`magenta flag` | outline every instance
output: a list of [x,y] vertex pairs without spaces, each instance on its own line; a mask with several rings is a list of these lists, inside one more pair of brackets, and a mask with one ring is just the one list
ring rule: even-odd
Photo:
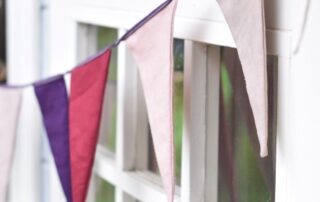
[[267,83],[266,46],[265,27],[264,0],[218,0],[218,1],[231,31],[236,44],[244,75],[246,82],[247,90],[256,126],[258,137],[260,144],[260,154],[262,158],[268,155],[268,149],[267,145],[268,137],[268,106]]
[[172,55],[173,43],[173,23],[177,2],[176,0],[168,1],[160,7],[161,11],[146,22],[129,37],[126,42],[134,57],[138,65],[144,93],[146,101],[147,109],[157,161],[168,198],[168,201],[172,202],[174,197],[175,180],[174,171],[174,158],[173,127],[173,113],[172,109],[173,105],[173,83],[173,59]]
[[17,125],[20,108],[21,100],[21,89],[8,88],[4,88],[0,87],[0,202],[4,202],[8,200],[6,199],[7,193],[7,189],[12,161]]
[[89,61],[81,65],[72,71],[71,76],[71,86],[69,106],[70,148],[71,160],[72,190],[73,202],[85,202],[95,154],[98,138],[101,114],[105,88],[108,72],[111,53],[111,49],[108,49]]
[[59,75],[43,82],[35,84],[34,87],[35,93],[43,116],[43,120],[46,130],[50,146],[55,162],[57,169],[64,193],[68,202],[72,202],[71,181],[70,155],[69,142],[69,128],[68,117],[69,103],[67,91],[63,75]]

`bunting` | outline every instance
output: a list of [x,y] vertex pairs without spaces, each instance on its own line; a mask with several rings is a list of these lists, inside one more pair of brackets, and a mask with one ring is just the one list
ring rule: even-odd
[[247,90],[256,126],[260,147],[260,153],[261,157],[266,157],[268,154],[267,140],[268,142],[268,109],[267,86],[267,76],[266,53],[265,21],[264,10],[264,0],[217,0],[220,6],[228,24],[236,44],[244,75],[246,82]]
[[8,183],[14,148],[15,137],[16,135],[17,123],[21,101],[21,90],[12,88],[0,88],[0,147],[0,202],[6,202],[6,196]]
[[146,101],[148,116],[157,160],[164,185],[169,201],[173,202],[175,184],[174,167],[173,118],[173,113],[172,109],[173,103],[173,83],[173,59],[172,55],[173,43],[173,21],[177,4],[176,0],[166,2],[159,13],[149,20],[129,37],[126,42],[134,57],[138,65],[144,93]]
[[63,189],[65,195],[68,202],[72,202],[71,181],[70,155],[69,142],[69,131],[68,116],[69,104],[67,91],[63,75],[59,75],[50,80],[43,83],[39,83],[34,86],[35,93],[38,100],[41,111],[43,116],[44,124],[46,129],[49,142],[50,146],[55,162]]
[[[175,190],[174,159],[173,100],[173,23],[177,4],[177,0],[167,0],[131,29],[116,42],[106,49],[65,74],[71,73],[71,80],[70,97],[68,94],[64,78],[64,74],[52,77],[46,80],[20,86],[10,87],[0,87],[0,202],[4,202],[6,198],[8,179],[14,149],[15,133],[21,99],[21,92],[22,88],[33,85],[34,89],[41,111],[50,146],[64,193],[68,202],[85,202],[93,165],[98,138],[102,108],[110,61],[111,49],[117,46],[121,41],[125,41],[137,62],[144,93],[152,136],[154,148],[162,179],[169,202],[173,202]],[[267,146],[268,133],[267,118],[267,83],[264,8],[263,0],[250,1],[246,0],[218,0],[236,43],[246,82],[248,94],[254,117],[261,149],[261,156],[265,157],[268,153]]]

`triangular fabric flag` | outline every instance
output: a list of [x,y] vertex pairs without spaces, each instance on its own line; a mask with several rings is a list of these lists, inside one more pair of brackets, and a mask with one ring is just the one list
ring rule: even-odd
[[260,153],[261,157],[266,157],[268,154],[267,140],[268,142],[268,119],[267,76],[266,53],[265,21],[264,10],[264,0],[217,0],[225,17],[231,31],[236,44],[244,75],[246,82],[247,90],[256,126],[258,137],[260,144]]
[[72,183],[73,200],[76,202],[85,202],[91,173],[94,160],[97,142],[98,138],[100,121],[103,101],[111,53],[111,49],[109,49],[72,71],[71,76],[71,83],[69,117],[71,163]]
[[168,1],[168,5],[163,8],[158,14],[154,16],[129,37],[126,42],[134,57],[138,65],[144,93],[152,136],[154,144],[156,157],[164,185],[165,190],[167,193],[169,202],[173,201],[175,184],[174,167],[173,119],[173,71],[173,59],[172,55],[173,43],[173,23],[177,2],[176,0]]
[[12,162],[16,133],[18,118],[20,110],[22,90],[21,89],[1,88],[0,86],[0,147],[0,202],[6,202],[7,189],[9,180],[10,170]]
[[69,142],[69,130],[68,117],[69,103],[67,91],[65,81],[63,75],[59,75],[47,81],[42,82],[34,85],[35,94],[38,100],[43,117],[44,124],[46,129],[49,142],[50,146],[55,162],[64,193],[68,202],[72,202],[71,181],[70,155]]

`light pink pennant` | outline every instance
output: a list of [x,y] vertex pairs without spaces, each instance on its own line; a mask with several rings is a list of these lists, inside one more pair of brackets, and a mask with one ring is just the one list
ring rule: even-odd
[[138,65],[144,93],[146,101],[148,115],[158,164],[166,192],[168,197],[168,201],[173,201],[175,184],[174,167],[173,119],[172,104],[173,88],[172,84],[173,80],[173,59],[172,55],[173,41],[173,21],[176,9],[177,1],[173,0],[156,15],[148,21],[128,38],[126,42],[132,53]]
[[260,154],[262,158],[268,155],[267,140],[268,142],[268,107],[267,84],[266,48],[265,26],[264,5],[264,0],[217,0],[223,12],[236,44],[244,75],[246,82],[247,90],[256,126],[258,137],[260,144]]
[[0,87],[0,202],[6,202],[6,195],[9,178],[12,159],[14,148],[15,138],[17,125],[17,121],[20,108],[21,96],[21,89],[6,89]]

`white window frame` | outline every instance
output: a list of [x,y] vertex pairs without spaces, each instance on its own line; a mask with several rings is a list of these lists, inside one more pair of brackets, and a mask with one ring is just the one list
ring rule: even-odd
[[[218,130],[220,46],[235,47],[229,30],[215,1],[203,0],[196,1],[180,0],[176,19],[174,36],[186,40],[185,53],[185,84],[184,88],[186,92],[184,98],[185,106],[182,173],[181,189],[177,189],[175,201],[191,202],[198,201],[217,201],[218,147]],[[118,69],[118,96],[117,145],[116,158],[112,158],[103,148],[99,146],[96,157],[94,172],[102,178],[116,186],[116,202],[130,202],[134,200],[126,193],[142,201],[165,201],[165,194],[159,183],[159,179],[146,172],[131,171],[135,169],[142,170],[146,168],[146,161],[143,155],[147,152],[146,131],[146,111],[141,95],[141,89],[136,67],[124,44],[120,44],[119,48]],[[143,0],[48,0],[48,24],[49,30],[46,35],[48,40],[47,67],[44,74],[47,76],[62,72],[77,64],[79,44],[89,45],[87,54],[95,49],[86,42],[94,40],[94,36],[78,27],[80,23],[116,28],[123,33],[159,4],[162,0],[147,1]],[[288,176],[290,153],[294,148],[290,147],[291,122],[292,124],[290,99],[292,95],[292,76],[290,70],[292,56],[292,38],[294,26],[290,17],[292,10],[296,8],[290,0],[269,0],[266,4],[268,24],[267,37],[268,54],[277,56],[279,72],[278,77],[278,107],[276,173],[276,202],[287,202],[290,197],[290,186]],[[39,59],[41,55],[39,49],[39,26],[40,6],[38,1],[25,1],[11,0],[7,2],[8,22],[8,55],[9,83],[22,83],[39,78]],[[18,162],[13,173],[19,177],[14,177],[11,183],[10,198],[12,202],[25,201],[41,201],[39,195],[41,187],[38,173],[40,169],[40,139],[41,123],[39,113],[31,118],[28,114],[34,114],[35,104],[33,96],[28,91],[23,105],[28,109],[22,113],[21,131],[30,131],[29,140],[22,138],[20,145],[28,145],[27,148],[22,147],[17,150],[30,151],[24,155],[18,152],[16,159],[22,158],[26,155],[33,156],[23,172],[17,167],[26,166]],[[61,201],[63,197],[56,174],[52,172],[52,179],[49,188],[49,201]],[[142,145],[136,150],[136,142]],[[49,159],[53,171],[53,161]],[[82,42],[77,44],[76,38]]]

